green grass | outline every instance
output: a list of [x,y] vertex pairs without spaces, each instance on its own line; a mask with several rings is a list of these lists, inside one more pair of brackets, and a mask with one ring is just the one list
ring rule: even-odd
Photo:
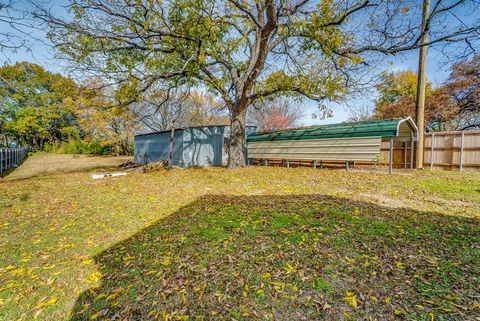
[[142,320],[354,320],[473,320],[480,317],[480,221],[480,174],[446,172],[401,172],[391,177],[382,172],[316,170],[309,168],[288,168],[254,167],[232,171],[220,168],[177,170],[164,170],[145,174],[131,172],[125,177],[92,181],[87,172],[104,167],[110,170],[114,160],[66,158],[63,154],[61,169],[42,176],[32,174],[39,164],[56,163],[58,155],[41,155],[30,158],[15,175],[0,183],[0,320],[105,320],[109,319]]

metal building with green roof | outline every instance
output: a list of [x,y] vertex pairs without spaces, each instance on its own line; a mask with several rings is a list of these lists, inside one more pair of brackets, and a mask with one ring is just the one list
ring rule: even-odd
[[386,141],[390,143],[390,171],[392,162],[393,144],[397,140],[406,144],[410,143],[412,149],[417,138],[418,130],[412,119],[410,117],[403,119],[376,120],[359,122],[324,125],[285,130],[254,133],[247,136],[248,159],[279,160],[299,160],[322,161],[343,161],[347,162],[354,161],[375,162],[379,159],[381,143]]

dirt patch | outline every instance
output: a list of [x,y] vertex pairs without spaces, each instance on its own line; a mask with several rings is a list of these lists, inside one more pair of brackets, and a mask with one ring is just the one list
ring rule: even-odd
[[383,194],[372,194],[369,193],[365,194],[361,194],[362,198],[366,199],[371,202],[379,205],[391,208],[403,208],[408,207],[411,205],[409,201],[404,200],[394,199],[387,196]]

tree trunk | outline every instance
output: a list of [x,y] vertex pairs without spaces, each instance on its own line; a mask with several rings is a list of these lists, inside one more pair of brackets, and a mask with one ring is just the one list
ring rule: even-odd
[[[418,139],[416,153],[416,168],[423,168],[424,154],[424,143],[425,121],[425,105],[426,83],[426,72],[427,50],[427,46],[423,46],[420,48],[419,59],[418,79],[417,88],[416,111],[416,120],[418,131]],[[421,40],[421,44],[427,43],[428,39],[427,21],[429,17],[430,7],[430,0],[424,0],[423,3],[422,26],[422,31],[424,34]]]
[[246,147],[245,132],[246,112],[246,108],[241,112],[233,114],[231,120],[231,125],[229,145],[228,156],[229,154],[228,164],[228,168],[232,169],[246,166]]

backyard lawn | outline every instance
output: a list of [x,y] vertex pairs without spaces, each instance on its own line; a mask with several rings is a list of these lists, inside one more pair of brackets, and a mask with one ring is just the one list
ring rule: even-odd
[[131,171],[124,177],[93,180],[88,173],[112,170],[125,159],[42,154],[32,156],[18,169],[0,181],[0,320],[378,320],[480,320],[480,173],[400,171],[389,177],[385,171],[351,171],[304,168],[252,167],[236,170],[219,168],[162,170],[146,173]]

